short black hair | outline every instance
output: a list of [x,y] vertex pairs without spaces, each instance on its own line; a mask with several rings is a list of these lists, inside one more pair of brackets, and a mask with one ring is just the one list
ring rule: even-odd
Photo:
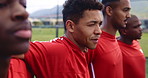
[[104,17],[105,15],[105,10],[107,6],[111,6],[112,8],[112,5],[115,5],[111,3],[121,1],[119,0],[102,0],[102,3],[104,6],[103,12],[102,10]]
[[102,0],[102,4],[104,4],[104,5],[109,3],[112,2],[121,1],[119,0]]
[[63,19],[65,31],[66,31],[66,27],[65,24],[67,20],[71,20],[75,23],[77,24],[79,21],[79,19],[83,17],[83,15],[84,11],[89,10],[102,10],[103,8],[103,4],[99,2],[96,0],[69,0],[65,1],[65,4],[63,6],[64,8],[62,12],[63,14]]

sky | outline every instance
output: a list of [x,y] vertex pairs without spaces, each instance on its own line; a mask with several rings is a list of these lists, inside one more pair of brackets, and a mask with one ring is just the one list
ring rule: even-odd
[[30,13],[32,13],[38,10],[43,9],[49,9],[54,7],[58,4],[61,5],[66,1],[64,0],[26,0],[27,2],[27,11]]

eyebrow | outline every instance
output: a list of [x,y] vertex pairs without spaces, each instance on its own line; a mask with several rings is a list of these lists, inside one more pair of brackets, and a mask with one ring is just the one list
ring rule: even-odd
[[86,24],[92,23],[97,24],[95,23],[99,23],[101,26],[102,22],[103,21],[90,21]]
[[89,23],[98,23],[98,21],[92,20],[92,21],[87,22]]

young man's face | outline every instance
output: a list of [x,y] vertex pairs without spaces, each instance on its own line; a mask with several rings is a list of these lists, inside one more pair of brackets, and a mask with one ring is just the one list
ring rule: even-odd
[[27,20],[29,15],[26,11],[25,9],[26,5],[26,0],[0,0],[0,17],[1,15],[0,20],[0,51],[1,49],[0,55],[7,55],[18,54],[23,53],[27,51],[29,46],[29,40],[31,37],[31,26],[28,20]]
[[127,27],[126,32],[127,30],[126,35],[126,37],[132,40],[141,39],[142,33],[142,28],[140,27],[142,23],[141,22],[137,17],[135,17],[131,19],[128,24]]
[[129,0],[120,0],[120,2],[117,2],[117,4],[116,8],[113,9],[112,18],[113,27],[114,25],[116,29],[118,29],[126,27],[127,19],[131,17],[129,16],[131,16],[129,12],[130,12],[131,7],[130,2]]
[[96,48],[97,42],[98,44],[98,39],[100,35],[102,32],[100,28],[100,26],[102,22],[102,16],[100,11],[98,10],[86,10],[85,12],[84,10],[83,17],[79,20],[78,24],[75,24],[75,26],[73,36],[75,40],[77,45],[79,45],[80,48],[82,48],[86,47],[92,49]]

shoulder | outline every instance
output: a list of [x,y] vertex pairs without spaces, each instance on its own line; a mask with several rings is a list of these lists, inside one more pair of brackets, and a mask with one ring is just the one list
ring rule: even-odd
[[57,53],[62,52],[66,52],[67,50],[67,48],[64,44],[60,43],[52,43],[48,41],[44,42],[31,42],[30,45],[30,50],[35,50],[40,52],[51,53],[56,53],[59,52]]
[[68,53],[68,49],[64,44],[58,43],[52,43],[48,41],[46,42],[30,42],[30,46],[29,50],[25,55],[25,60],[30,61],[28,62],[32,62],[36,60],[40,60],[49,58],[54,57],[58,57],[58,58],[62,57],[66,57]]
[[36,47],[34,46],[38,47],[42,47],[41,46],[45,48],[48,47],[49,48],[60,47],[64,47],[64,45],[60,43],[54,43],[47,41],[39,42],[41,41],[37,41],[35,42],[30,42],[30,47]]

